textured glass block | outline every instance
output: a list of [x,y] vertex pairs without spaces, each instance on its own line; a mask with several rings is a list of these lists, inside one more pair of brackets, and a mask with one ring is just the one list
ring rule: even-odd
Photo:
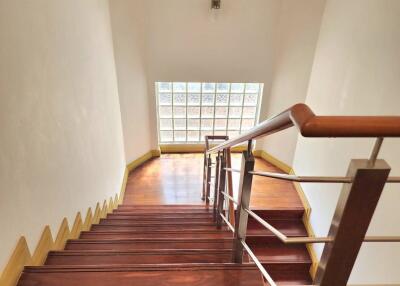
[[160,130],[172,130],[172,119],[160,119]]
[[237,118],[241,117],[241,115],[242,107],[229,107],[229,118]]
[[160,141],[163,142],[169,142],[173,141],[173,132],[171,131],[160,131]]
[[244,101],[244,105],[248,105],[255,106],[257,105],[257,100],[258,94],[245,94]]
[[214,116],[214,107],[202,107],[201,110],[201,117],[204,118],[213,118]]
[[198,131],[188,131],[187,134],[187,141],[195,142],[199,141],[199,136],[200,132]]
[[201,129],[204,130],[212,130],[213,126],[213,119],[202,119],[201,122]]
[[172,116],[172,107],[168,106],[160,106],[159,109],[159,114],[160,118],[171,118]]
[[190,93],[187,95],[188,105],[200,105],[200,102],[201,94],[197,93]]
[[228,100],[229,94],[223,93],[219,94],[216,94],[216,105],[221,105],[219,106],[224,105],[228,105]]
[[231,93],[242,93],[244,92],[245,84],[243,83],[232,83],[231,86]]
[[215,118],[225,118],[227,117],[228,107],[225,107],[217,106],[215,110]]
[[228,124],[228,129],[231,130],[240,130],[240,119],[229,119]]
[[186,119],[174,119],[174,129],[177,130],[186,130]]
[[214,94],[212,93],[206,94],[208,93],[204,94],[203,92],[202,97],[202,105],[209,106],[213,106],[214,104]]
[[174,140],[177,141],[186,141],[186,131],[174,131]]
[[171,105],[172,103],[172,94],[170,93],[159,93],[159,104],[162,105]]
[[230,97],[230,106],[241,106],[243,102],[243,94],[231,94]]
[[174,106],[174,108],[173,112],[174,118],[185,118],[186,116],[186,107],[178,106]]
[[200,119],[188,119],[188,123],[187,128],[189,129],[193,129],[195,130],[200,129]]
[[232,131],[228,131],[228,135],[230,139],[235,137],[239,135],[241,133],[238,131],[234,131],[230,130]]
[[186,94],[184,93],[177,93],[175,94],[174,95],[174,99],[173,97],[174,103],[174,105],[186,105]]
[[188,108],[187,106],[187,117],[190,118],[199,118],[200,116],[200,107],[189,106]]
[[217,91],[218,93],[222,92],[220,93],[225,93],[229,92],[230,84],[228,83],[217,83]]
[[252,128],[253,126],[254,128],[254,119],[242,119],[242,124],[241,129],[243,130],[247,130]]
[[171,92],[172,90],[172,83],[168,82],[159,82],[158,85],[158,91],[161,92]]
[[216,130],[214,133],[214,135],[225,136],[227,132],[224,130]]
[[186,92],[186,83],[184,82],[174,82],[173,85],[173,91],[176,92]]
[[259,91],[259,84],[257,83],[247,83],[245,89],[246,93],[258,93]]
[[188,92],[199,93],[201,92],[201,83],[199,83],[189,82],[187,87],[188,91]]
[[243,107],[243,118],[255,118],[256,114],[256,107]]
[[216,130],[226,130],[227,123],[227,119],[215,119],[214,128]]
[[205,93],[214,93],[215,91],[215,83],[203,83],[202,86],[202,92]]

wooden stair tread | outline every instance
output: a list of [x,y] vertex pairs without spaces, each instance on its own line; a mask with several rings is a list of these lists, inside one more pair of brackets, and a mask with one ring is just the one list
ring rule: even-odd
[[183,213],[179,214],[173,213],[144,213],[140,214],[124,213],[109,213],[106,218],[115,219],[135,219],[139,220],[143,219],[148,220],[157,220],[180,219],[203,219],[207,218],[212,219],[214,214],[210,213]]
[[[18,286],[49,285],[67,286],[90,285],[110,286],[114,285],[151,286],[155,285],[166,286],[179,285],[207,285],[212,286],[221,285],[244,286],[266,285],[258,269],[245,253],[245,264],[231,264],[233,240],[232,233],[225,225],[222,229],[217,229],[213,217],[212,209],[201,205],[122,205],[92,226],[90,230],[81,232],[79,239],[68,240],[64,250],[50,252],[43,267],[25,267]],[[278,285],[311,285],[309,270],[312,261],[304,245],[283,245],[276,237],[257,222],[250,218],[246,241]],[[299,207],[291,209],[277,208],[252,210],[288,236],[306,236],[307,233],[301,219],[305,209]]]
[[85,249],[100,250],[104,249],[123,250],[146,249],[150,248],[155,249],[186,249],[190,248],[203,249],[215,248],[228,249],[232,249],[232,239],[228,238],[198,239],[189,239],[185,238],[181,239],[173,238],[175,239],[138,239],[98,239],[72,240],[68,241],[65,248],[66,250],[79,249]]
[[181,220],[177,219],[171,220],[141,220],[141,221],[129,219],[112,219],[106,218],[108,219],[101,219],[99,223],[101,225],[107,224],[108,225],[118,225],[141,226],[154,226],[165,225],[174,226],[179,225],[179,226],[183,225],[188,226],[197,225],[201,225],[212,226],[216,228],[215,224],[212,219],[193,219],[189,220],[187,219]]
[[203,230],[199,229],[189,230],[183,230],[177,231],[160,229],[162,230],[140,231],[125,230],[105,231],[85,231],[80,233],[80,239],[97,238],[114,238],[118,239],[127,238],[152,238],[156,237],[161,238],[220,238],[226,237],[228,238],[233,236],[232,232],[228,230]]
[[260,274],[256,266],[248,265],[216,264],[209,263],[205,264],[175,265],[141,265],[117,266],[113,265],[95,266],[56,266],[26,267],[18,284],[19,286],[48,285],[68,286],[83,285],[90,285],[111,286],[116,285],[149,286],[158,285],[162,286],[183,285],[192,285],[225,286],[223,285],[236,286],[244,285],[251,286],[262,286],[263,282]]
[[54,251],[49,253],[46,261],[46,265],[73,265],[126,264],[160,264],[183,263],[229,263],[231,260],[231,250],[227,249],[179,249],[161,249],[155,250],[148,249],[144,250],[119,251],[101,250],[87,250],[73,251],[69,250],[63,251]]
[[312,262],[309,255],[307,248],[303,245],[294,245],[272,244],[264,244],[260,246],[256,246],[251,248],[253,252],[262,263],[304,263],[309,264]]

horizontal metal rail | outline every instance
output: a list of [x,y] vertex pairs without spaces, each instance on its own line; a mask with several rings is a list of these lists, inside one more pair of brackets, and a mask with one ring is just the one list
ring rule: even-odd
[[260,171],[250,171],[249,173],[253,175],[266,177],[279,179],[289,181],[299,182],[328,183],[352,183],[353,179],[354,178],[348,177],[334,177],[312,176],[300,176],[292,175],[281,173],[268,172]]
[[303,137],[341,137],[345,138],[368,137],[400,137],[400,116],[316,116],[313,112],[306,104],[297,104],[275,116],[259,124],[248,131],[234,138],[228,140],[212,148],[207,148],[206,154],[214,153],[230,147],[235,146],[246,141],[269,135],[291,127],[295,125]]
[[[288,237],[278,230],[271,225],[249,209],[244,210],[257,221],[279,238],[283,243],[288,244],[294,244],[317,243],[325,243],[332,242],[334,238],[328,237]],[[364,238],[364,242],[400,242],[400,236],[368,236]]]
[[221,192],[222,194],[230,200],[237,205],[239,204],[234,198],[227,193],[225,192]]
[[228,226],[233,233],[235,232],[235,229],[234,228],[225,216],[221,213],[219,213],[219,214],[224,221]]
[[240,173],[240,170],[238,169],[228,168],[224,168],[225,171],[231,172],[235,172]]
[[[266,177],[279,179],[283,180],[296,182],[313,183],[352,183],[354,178],[348,177],[344,177],[322,176],[300,176],[281,173],[268,172],[260,171],[250,171],[249,173],[253,175]],[[387,179],[387,183],[400,183],[400,177],[390,177]]]
[[389,177],[386,182],[389,183],[400,183],[400,177]]
[[269,274],[252,251],[251,250],[244,240],[242,240],[240,241],[246,251],[251,258],[259,269],[262,274],[270,286],[277,286],[277,285]]

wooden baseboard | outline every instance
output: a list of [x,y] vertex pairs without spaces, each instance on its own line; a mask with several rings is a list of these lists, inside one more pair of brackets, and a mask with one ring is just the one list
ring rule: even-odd
[[281,161],[263,150],[254,150],[253,152],[254,156],[259,157],[265,160],[281,170],[288,174],[292,171],[292,167]]
[[[315,237],[314,231],[310,223],[311,208],[306,196],[299,182],[293,182],[294,186],[299,196],[305,211],[302,219],[307,232],[308,236]],[[292,167],[281,161],[263,150],[255,150],[253,152],[254,156],[259,157],[263,159],[286,173],[296,175]],[[307,244],[306,246],[310,256],[312,260],[312,264],[310,270],[310,276],[314,279],[318,266],[319,262],[314,248],[312,244]]]
[[[161,145],[160,146],[160,151],[162,154],[175,153],[203,153],[204,151],[205,145],[203,144],[163,144]],[[245,146],[239,145],[241,146],[236,146],[232,148],[231,147],[231,152],[235,153],[244,151],[248,148]]]
[[81,231],[89,230],[92,224],[98,223],[100,219],[106,217],[107,213],[111,213],[123,201],[129,172],[151,158],[160,156],[160,150],[151,150],[126,166],[120,192],[109,198],[109,200],[104,200],[102,204],[97,203],[94,214],[89,206],[84,220],[82,220],[81,213],[78,211],[71,229],[67,218],[63,219],[57,232],[56,240],[54,240],[49,226],[45,226],[34,252],[31,254],[28,245],[24,236],[20,237],[4,269],[0,274],[0,286],[15,286],[25,266],[34,266],[43,265],[49,251],[52,250],[59,250],[63,249],[68,239],[79,238]]

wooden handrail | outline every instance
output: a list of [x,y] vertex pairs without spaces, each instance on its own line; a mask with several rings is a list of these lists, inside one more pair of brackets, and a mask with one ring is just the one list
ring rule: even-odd
[[208,150],[207,153],[213,153],[229,147],[232,147],[246,141],[268,135],[295,126],[304,137],[396,137],[400,137],[400,116],[316,116],[313,112],[306,104],[297,104],[270,119],[264,121],[248,131],[236,137],[226,141]]

